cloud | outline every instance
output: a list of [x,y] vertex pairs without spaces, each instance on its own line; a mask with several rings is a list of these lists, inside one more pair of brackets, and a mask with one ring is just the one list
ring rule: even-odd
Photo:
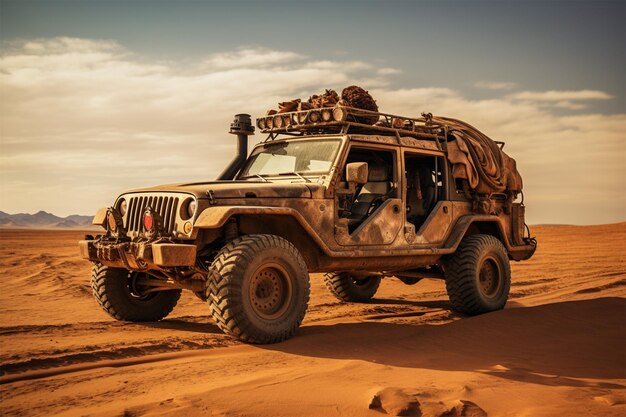
[[475,87],[487,89],[492,90],[509,90],[514,88],[518,85],[513,82],[497,82],[483,81],[479,81],[474,84]]
[[[234,114],[243,112],[258,115],[284,99],[318,93],[327,88],[342,88],[354,80],[361,80],[369,88],[382,84],[376,79],[367,80],[368,63],[348,60],[311,60],[293,52],[249,48],[230,53],[214,54],[194,65],[181,66],[170,62],[147,62],[114,42],[67,38],[54,38],[11,43],[0,58],[0,122],[2,130],[0,169],[2,204],[6,211],[33,211],[42,208],[59,213],[91,213],[100,206],[110,204],[113,189],[116,193],[128,188],[180,181],[212,179],[221,171],[234,152],[234,139],[227,132]],[[262,140],[259,134],[252,139]]]
[[21,51],[27,54],[40,55],[60,54],[71,53],[89,53],[95,50],[100,51],[113,51],[121,49],[120,45],[116,42],[112,40],[95,40],[78,38],[64,37],[57,37],[57,38],[33,40],[29,41],[18,41],[8,42],[7,46],[9,51],[16,52]]
[[548,91],[525,91],[509,95],[509,99],[524,101],[533,102],[542,107],[553,107],[562,109],[575,110],[585,109],[588,106],[580,101],[607,100],[614,98],[609,94],[603,91],[593,90],[561,91],[553,90]]
[[528,219],[534,223],[595,223],[625,221],[626,198],[622,190],[626,188],[626,166],[623,162],[623,156],[626,152],[626,114],[609,115],[591,114],[561,116],[553,114],[536,104],[512,100],[507,97],[485,100],[471,100],[452,90],[444,88],[418,88],[414,89],[382,90],[372,91],[381,107],[391,112],[416,116],[426,111],[467,121],[494,139],[506,141],[505,151],[515,158],[524,180]]
[[349,61],[351,62],[337,61],[322,60],[320,61],[313,61],[303,64],[307,68],[321,69],[330,70],[349,71],[353,71],[366,70],[371,68],[371,65],[360,61]]
[[402,71],[398,69],[389,67],[385,67],[377,70],[377,74],[385,76],[386,75],[394,75],[402,73]]
[[[0,192],[4,212],[48,210],[58,214],[93,213],[98,207],[110,204],[115,195],[129,188],[176,182],[213,179],[234,155],[234,137],[227,133],[233,114],[245,112],[257,116],[286,98],[307,97],[328,88],[340,89],[351,84],[361,85],[372,93],[382,111],[416,116],[426,111],[467,120],[493,138],[507,141],[505,149],[515,158],[524,177],[528,215],[531,222],[593,223],[624,220],[626,175],[623,162],[626,115],[581,114],[566,116],[553,114],[543,106],[547,103],[566,108],[583,104],[579,101],[610,98],[609,94],[586,89],[575,92],[528,92],[484,100],[472,100],[458,91],[444,87],[428,86],[390,87],[394,73],[367,62],[340,59],[318,60],[293,52],[254,48],[214,54],[195,63],[155,62],[136,55],[115,42],[67,38],[54,38],[11,43],[0,58],[0,125],[2,133],[0,160]],[[257,133],[252,139],[265,139]]]
[[592,90],[564,91],[549,90],[551,91],[543,91],[539,92],[535,91],[526,91],[517,93],[510,96],[512,99],[534,101],[553,102],[557,102],[581,100],[606,100],[614,97],[604,91]]
[[264,48],[248,48],[239,50],[234,52],[216,53],[205,59],[203,63],[210,67],[225,69],[245,67],[260,67],[276,64],[283,64],[291,61],[302,60],[304,56],[293,52],[285,51],[277,51]]
[[565,100],[561,100],[563,101],[559,101],[552,103],[553,108],[554,107],[572,110],[578,110],[583,109],[587,107],[585,104],[579,103],[575,103],[571,101]]

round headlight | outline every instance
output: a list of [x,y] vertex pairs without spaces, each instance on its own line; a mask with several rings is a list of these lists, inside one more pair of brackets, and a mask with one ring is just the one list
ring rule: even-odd
[[335,107],[333,110],[333,119],[337,121],[343,121],[346,115],[346,112],[340,107]]
[[321,117],[324,122],[326,122],[331,121],[332,117],[332,113],[331,109],[323,109],[321,113]]
[[187,207],[187,213],[189,217],[190,218],[194,216],[197,207],[197,203],[195,200],[191,200]]
[[313,123],[319,122],[321,117],[319,112],[317,111],[311,111],[309,114],[309,121]]
[[187,220],[191,219],[194,215],[197,208],[197,203],[194,198],[188,197],[182,203],[180,207],[180,211],[179,213],[182,220]]
[[392,127],[398,129],[404,128],[405,122],[406,121],[402,118],[395,118],[395,116],[392,120]]
[[276,115],[278,116],[274,116],[273,120],[273,124],[276,128],[280,128],[283,127],[283,122],[284,120],[282,116],[280,115]]
[[265,123],[268,129],[272,129],[274,126],[274,124],[273,117],[270,116],[265,119]]
[[257,124],[258,128],[262,130],[265,129],[265,120],[264,118],[261,118],[257,119]]
[[118,211],[120,212],[121,216],[124,216],[126,214],[127,208],[127,202],[125,199],[121,199],[118,203]]

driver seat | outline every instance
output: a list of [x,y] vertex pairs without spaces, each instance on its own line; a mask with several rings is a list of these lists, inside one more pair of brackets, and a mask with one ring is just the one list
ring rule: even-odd
[[368,182],[364,184],[356,194],[355,198],[351,206],[348,225],[350,233],[369,216],[386,198],[392,190],[392,186],[389,180],[389,172],[386,166],[381,164],[370,164],[368,172]]

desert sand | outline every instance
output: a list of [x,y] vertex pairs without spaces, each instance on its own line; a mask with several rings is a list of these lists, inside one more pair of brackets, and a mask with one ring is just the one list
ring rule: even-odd
[[160,323],[134,324],[117,322],[107,316],[92,298],[89,283],[90,264],[78,258],[77,241],[83,234],[73,231],[0,230],[0,267],[3,285],[0,294],[0,415],[194,416],[380,416],[385,415],[470,416],[625,416],[626,408],[626,223],[600,226],[539,226],[532,228],[540,247],[530,262],[514,263],[510,302],[505,310],[476,317],[463,317],[450,310],[443,281],[425,280],[409,287],[394,279],[384,280],[374,301],[368,304],[347,304],[336,301],[324,287],[319,274],[312,274],[312,298],[302,329],[292,340],[273,345],[260,346],[243,344],[221,333],[207,316],[207,306],[188,292],[170,317]]

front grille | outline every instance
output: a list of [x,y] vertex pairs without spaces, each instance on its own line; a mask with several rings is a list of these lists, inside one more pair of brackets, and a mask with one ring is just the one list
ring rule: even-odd
[[176,215],[179,204],[179,197],[165,196],[145,195],[147,196],[138,196],[130,197],[128,203],[126,222],[125,227],[129,233],[137,234],[143,230],[143,223],[142,219],[145,209],[149,206],[161,216],[164,232],[168,234],[172,233],[175,227]]

